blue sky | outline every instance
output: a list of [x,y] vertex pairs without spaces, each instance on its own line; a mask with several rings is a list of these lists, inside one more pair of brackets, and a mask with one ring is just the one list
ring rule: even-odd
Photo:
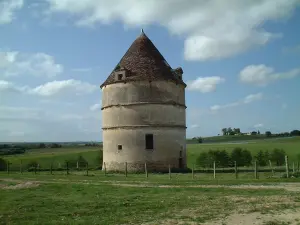
[[183,79],[188,85],[186,93],[188,137],[218,135],[223,127],[239,127],[244,133],[254,130],[278,132],[300,129],[300,101],[298,96],[300,84],[300,15],[300,0],[272,0],[246,1],[232,0],[226,1],[184,0],[149,0],[145,1],[131,0],[38,0],[1,0],[0,5],[0,141],[98,141],[102,139],[101,124],[101,91],[99,86],[106,78],[131,44],[139,34],[142,28],[173,68],[181,66],[184,71]]

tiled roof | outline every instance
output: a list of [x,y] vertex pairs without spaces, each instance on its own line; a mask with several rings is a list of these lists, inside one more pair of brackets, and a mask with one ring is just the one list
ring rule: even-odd
[[[112,72],[108,77],[104,83],[100,86],[101,88],[106,85],[119,82],[141,80],[147,80],[151,81],[158,80],[168,80],[185,85],[186,85],[179,76],[183,73],[182,69],[180,67],[174,70],[170,66],[149,38],[145,34],[142,30],[141,35],[135,40],[120,61]],[[115,80],[115,72],[124,70],[126,74],[126,79],[121,81]]]

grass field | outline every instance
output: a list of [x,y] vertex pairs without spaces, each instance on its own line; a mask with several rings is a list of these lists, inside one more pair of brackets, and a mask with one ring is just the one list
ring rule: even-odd
[[[6,157],[17,169],[9,174],[5,172],[0,172],[0,224],[20,224],[25,225],[46,224],[98,224],[102,225],[121,224],[154,225],[158,224],[167,225],[201,224],[208,225],[228,225],[235,224],[252,225],[254,220],[259,225],[300,225],[300,178],[270,178],[271,172],[258,173],[260,179],[254,179],[254,172],[238,174],[238,180],[233,173],[217,174],[216,179],[210,174],[196,173],[193,178],[191,174],[171,174],[171,180],[168,174],[149,174],[148,178],[143,174],[128,174],[127,178],[124,174],[105,174],[98,170],[90,170],[87,177],[85,171],[71,171],[68,176],[65,171],[54,171],[52,176],[49,171],[33,173],[34,172],[25,172],[21,174],[17,171],[21,158],[24,165],[33,160],[40,162],[41,167],[49,167],[52,160],[63,163],[67,159],[76,159],[80,153],[88,162],[96,168],[96,159],[99,154],[99,148],[90,147],[67,148],[35,150],[28,151],[26,154]],[[300,138],[266,141],[260,140],[255,143],[225,144],[188,144],[188,164],[192,165],[201,151],[224,149],[230,151],[235,147],[245,148],[254,153],[260,150],[271,150],[275,148],[283,148],[292,160],[300,153]]]
[[[31,150],[21,155],[16,155],[4,157],[11,163],[11,169],[19,169],[21,159],[23,165],[27,165],[29,162],[36,161],[39,163],[41,168],[49,168],[52,161],[54,162],[54,167],[62,166],[65,160],[70,160],[75,159],[81,154],[89,163],[89,167],[94,168],[99,167],[98,159],[100,152],[100,147],[89,147],[79,146],[77,147],[66,147],[55,149],[39,149]],[[246,143],[226,143],[204,144],[187,144],[187,158],[188,166],[191,168],[195,162],[197,157],[202,151],[215,150],[219,149],[221,150],[225,149],[229,152],[231,152],[233,148],[238,147],[244,148],[250,150],[254,156],[259,150],[267,150],[271,151],[276,148],[284,149],[287,155],[289,156],[290,162],[296,162],[300,159],[297,158],[300,153],[300,137],[293,137],[295,138],[278,139],[256,140]]]
[[122,175],[113,174],[106,177],[101,172],[91,172],[90,176],[76,175],[50,175],[45,172],[35,175],[29,173],[8,175],[0,172],[0,224],[20,224],[24,225],[47,224],[99,224],[103,225],[120,224],[139,224],[147,225],[166,224],[170,225],[183,224],[195,224],[218,225],[241,224],[248,225],[255,221],[265,225],[300,224],[300,183],[296,183],[294,179],[286,179],[284,184],[277,182],[275,186],[272,180],[239,180],[227,179],[213,180],[207,176],[195,180],[179,174],[173,176],[170,181],[166,175],[151,175],[146,182],[144,175],[132,175],[126,178]]

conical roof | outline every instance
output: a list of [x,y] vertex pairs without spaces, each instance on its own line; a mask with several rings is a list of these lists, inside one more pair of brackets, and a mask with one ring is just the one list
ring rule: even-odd
[[152,81],[157,80],[168,80],[185,85],[181,78],[179,78],[178,73],[182,73],[182,69],[180,68],[173,70],[152,42],[146,35],[142,30],[141,35],[135,40],[112,72],[108,77],[104,83],[100,86],[101,88],[106,85],[120,82],[124,82],[124,80],[118,82],[115,78],[115,72],[126,70],[126,76],[125,81],[146,80]]

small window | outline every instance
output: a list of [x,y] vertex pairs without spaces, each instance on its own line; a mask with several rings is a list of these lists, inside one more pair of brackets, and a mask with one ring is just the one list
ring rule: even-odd
[[118,74],[118,80],[122,80],[123,76],[123,74]]
[[122,145],[118,145],[118,150],[122,150]]
[[178,76],[180,80],[182,80],[182,76],[180,75]]
[[181,150],[179,155],[180,155],[181,158],[182,156],[182,152]]
[[147,134],[145,135],[146,143],[146,149],[148,150],[152,150],[153,148],[153,134]]

